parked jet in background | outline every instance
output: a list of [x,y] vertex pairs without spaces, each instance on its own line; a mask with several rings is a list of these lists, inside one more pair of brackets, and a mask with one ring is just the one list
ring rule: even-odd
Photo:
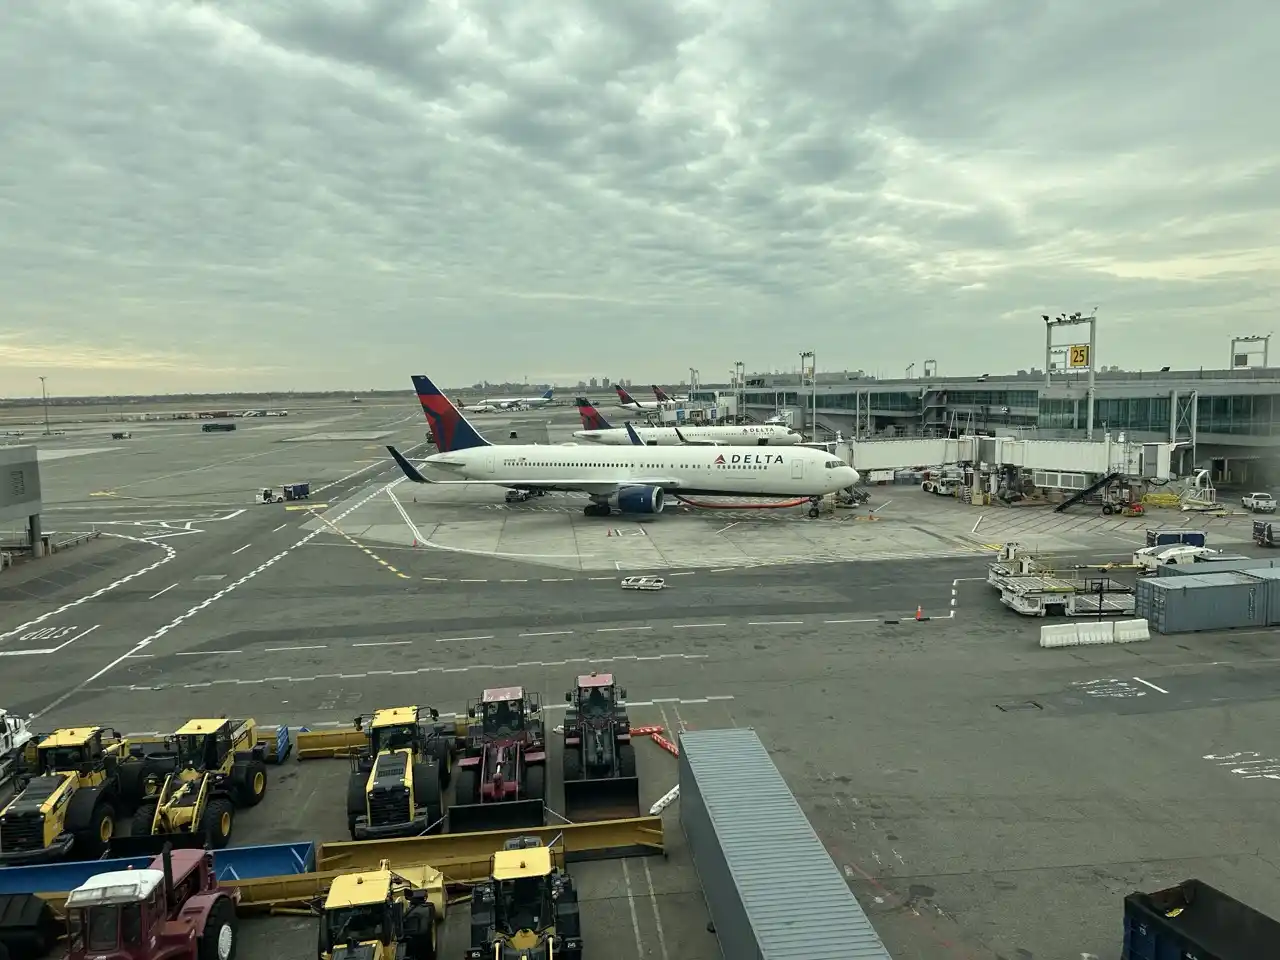
[[487,398],[475,404],[462,408],[469,412],[477,413],[494,412],[502,410],[519,410],[536,408],[550,402],[553,398],[554,390],[550,389],[539,397],[501,398]]
[[[756,446],[796,445],[802,441],[803,437],[783,425],[752,425],[732,426],[633,427],[634,431],[644,445],[659,446],[698,445]],[[574,433],[575,438],[595,443],[611,445],[626,445],[632,443],[626,427],[613,427],[588,399],[580,397],[576,401],[584,429]]]
[[495,446],[483,438],[458,410],[424,375],[412,378],[439,451],[421,461],[426,471],[449,479],[437,479],[421,472],[391,445],[387,448],[408,479],[416,483],[485,484],[519,490],[558,490],[587,492],[591,502],[583,511],[589,516],[608,516],[615,507],[623,514],[656,514],[662,511],[668,491],[677,495],[748,496],[775,498],[806,498],[812,501],[809,516],[817,516],[820,497],[854,485],[860,476],[852,467],[824,452],[797,447],[775,453],[696,446],[677,447],[515,444]]
[[656,385],[652,385],[652,389],[658,402],[664,404],[671,404],[688,402],[689,396],[673,396],[666,393],[663,389]]
[[618,407],[622,409],[636,412],[645,411],[656,411],[671,405],[657,400],[650,402],[644,402],[636,401],[621,385],[614,385],[618,396]]

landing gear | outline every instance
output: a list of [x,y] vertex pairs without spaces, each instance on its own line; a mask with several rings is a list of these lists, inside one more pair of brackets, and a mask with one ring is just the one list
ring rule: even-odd
[[807,515],[809,519],[816,519],[820,516],[820,512],[819,508],[820,498],[816,497],[812,497],[810,500],[810,506]]
[[591,502],[584,508],[584,515],[590,517],[609,517],[612,513],[612,506],[605,500],[593,497]]

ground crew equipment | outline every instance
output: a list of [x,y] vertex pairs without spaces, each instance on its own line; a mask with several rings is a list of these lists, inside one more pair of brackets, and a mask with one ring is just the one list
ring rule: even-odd
[[264,743],[258,742],[255,720],[218,718],[190,720],[175,733],[169,772],[155,772],[160,760],[151,757],[144,800],[133,817],[130,836],[114,843],[112,853],[116,857],[145,855],[165,846],[224,848],[231,837],[235,807],[254,807],[264,798],[267,784]]
[[469,703],[464,756],[458,763],[454,803],[448,811],[449,832],[471,832],[492,829],[514,829],[542,825],[544,820],[546,745],[540,697],[519,687],[486,689],[480,700]]
[[113,732],[100,727],[62,728],[28,746],[17,775],[19,792],[0,812],[0,865],[6,866],[50,861],[72,855],[92,859],[101,855],[113,838],[116,813],[140,795],[141,761],[128,758],[127,742]]
[[131,960],[234,960],[238,934],[236,910],[240,892],[218,885],[211,852],[200,850],[165,850],[146,868],[96,874],[69,894],[65,905],[69,927],[67,960],[95,958],[127,958]]
[[334,878],[321,910],[318,949],[318,960],[437,960],[439,929],[444,920],[447,904],[443,873],[422,864],[391,871],[389,861],[383,860],[376,871],[342,874]]
[[471,945],[465,954],[466,960],[581,960],[583,948],[577,894],[571,877],[556,865],[551,848],[543,845],[536,837],[517,837],[505,842],[503,849],[490,858],[490,879],[473,887],[471,903]]
[[296,501],[309,499],[310,492],[309,483],[296,483],[283,486],[281,493],[277,493],[271,488],[263,488],[260,494],[260,503],[281,503],[287,501]]
[[415,836],[441,829],[443,822],[442,792],[451,780],[457,736],[457,724],[441,722],[436,709],[409,706],[379,710],[372,715],[355,718],[356,727],[367,732],[367,747],[351,757],[351,772],[348,784],[347,808],[349,832],[354,840]]
[[626,691],[617,687],[613,674],[593,673],[577,678],[577,689],[564,695],[568,706],[563,725],[563,768],[566,818],[574,822],[615,818],[631,818],[640,816],[640,791],[628,712],[624,704]]

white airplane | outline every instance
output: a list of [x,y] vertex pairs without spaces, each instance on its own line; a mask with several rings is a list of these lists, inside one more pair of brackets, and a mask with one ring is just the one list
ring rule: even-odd
[[487,398],[474,405],[463,407],[465,411],[478,413],[512,409],[530,409],[542,406],[553,399],[554,389],[549,389],[542,395],[538,397],[498,398]]
[[657,385],[652,385],[652,389],[658,402],[665,404],[670,404],[688,402],[689,396],[677,396],[669,395]]
[[428,478],[392,446],[387,448],[408,479],[414,482],[462,485],[476,483],[529,491],[561,490],[586,492],[591,500],[583,512],[588,516],[609,516],[615,507],[623,514],[661,514],[667,495],[743,495],[770,498],[808,498],[811,502],[809,517],[818,516],[818,501],[825,495],[854,485],[860,477],[855,469],[826,452],[796,447],[783,452],[732,451],[717,447],[685,446],[675,448],[518,444],[494,446],[484,439],[457,409],[425,376],[416,376],[413,382],[439,451],[421,461],[424,468],[447,479]]
[[621,385],[614,385],[618,398],[618,408],[637,412],[644,411],[655,411],[663,409],[672,405],[658,400],[647,402],[636,401]]
[[573,433],[575,438],[594,443],[612,445],[635,445],[634,434],[642,445],[659,446],[694,445],[756,446],[794,445],[801,442],[804,437],[784,426],[775,425],[701,426],[669,427],[613,427],[587,398],[578,397],[576,401],[584,429]]

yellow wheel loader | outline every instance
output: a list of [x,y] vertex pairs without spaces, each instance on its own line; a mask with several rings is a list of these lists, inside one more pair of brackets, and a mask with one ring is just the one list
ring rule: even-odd
[[135,802],[140,791],[141,762],[129,758],[127,741],[101,726],[63,728],[28,744],[28,753],[16,780],[17,794],[0,812],[0,866],[40,863],[66,858],[94,859],[102,855],[114,837],[116,814]]
[[410,706],[378,710],[370,716],[356,717],[356,728],[367,732],[365,748],[352,755],[347,800],[348,827],[353,840],[417,836],[441,829],[443,822],[442,792],[451,779],[457,735],[456,724],[441,722],[437,711],[418,707]]
[[473,886],[471,904],[471,944],[465,955],[466,960],[581,960],[583,948],[577,893],[571,877],[556,865],[552,849],[542,845],[537,837],[516,837],[505,842],[503,848],[490,858],[490,879]]
[[157,853],[167,844],[175,848],[206,847],[220,850],[230,841],[236,808],[256,806],[265,796],[267,782],[264,743],[258,741],[254,720],[192,719],[173,735],[173,752],[165,757],[150,755],[143,799],[133,818],[129,837],[117,839],[112,845],[113,857],[143,856]]
[[419,865],[393,871],[385,859],[377,871],[343,874],[334,878],[321,909],[318,948],[318,960],[437,960],[439,953],[438,935],[445,916],[447,901],[443,873],[429,866]]

